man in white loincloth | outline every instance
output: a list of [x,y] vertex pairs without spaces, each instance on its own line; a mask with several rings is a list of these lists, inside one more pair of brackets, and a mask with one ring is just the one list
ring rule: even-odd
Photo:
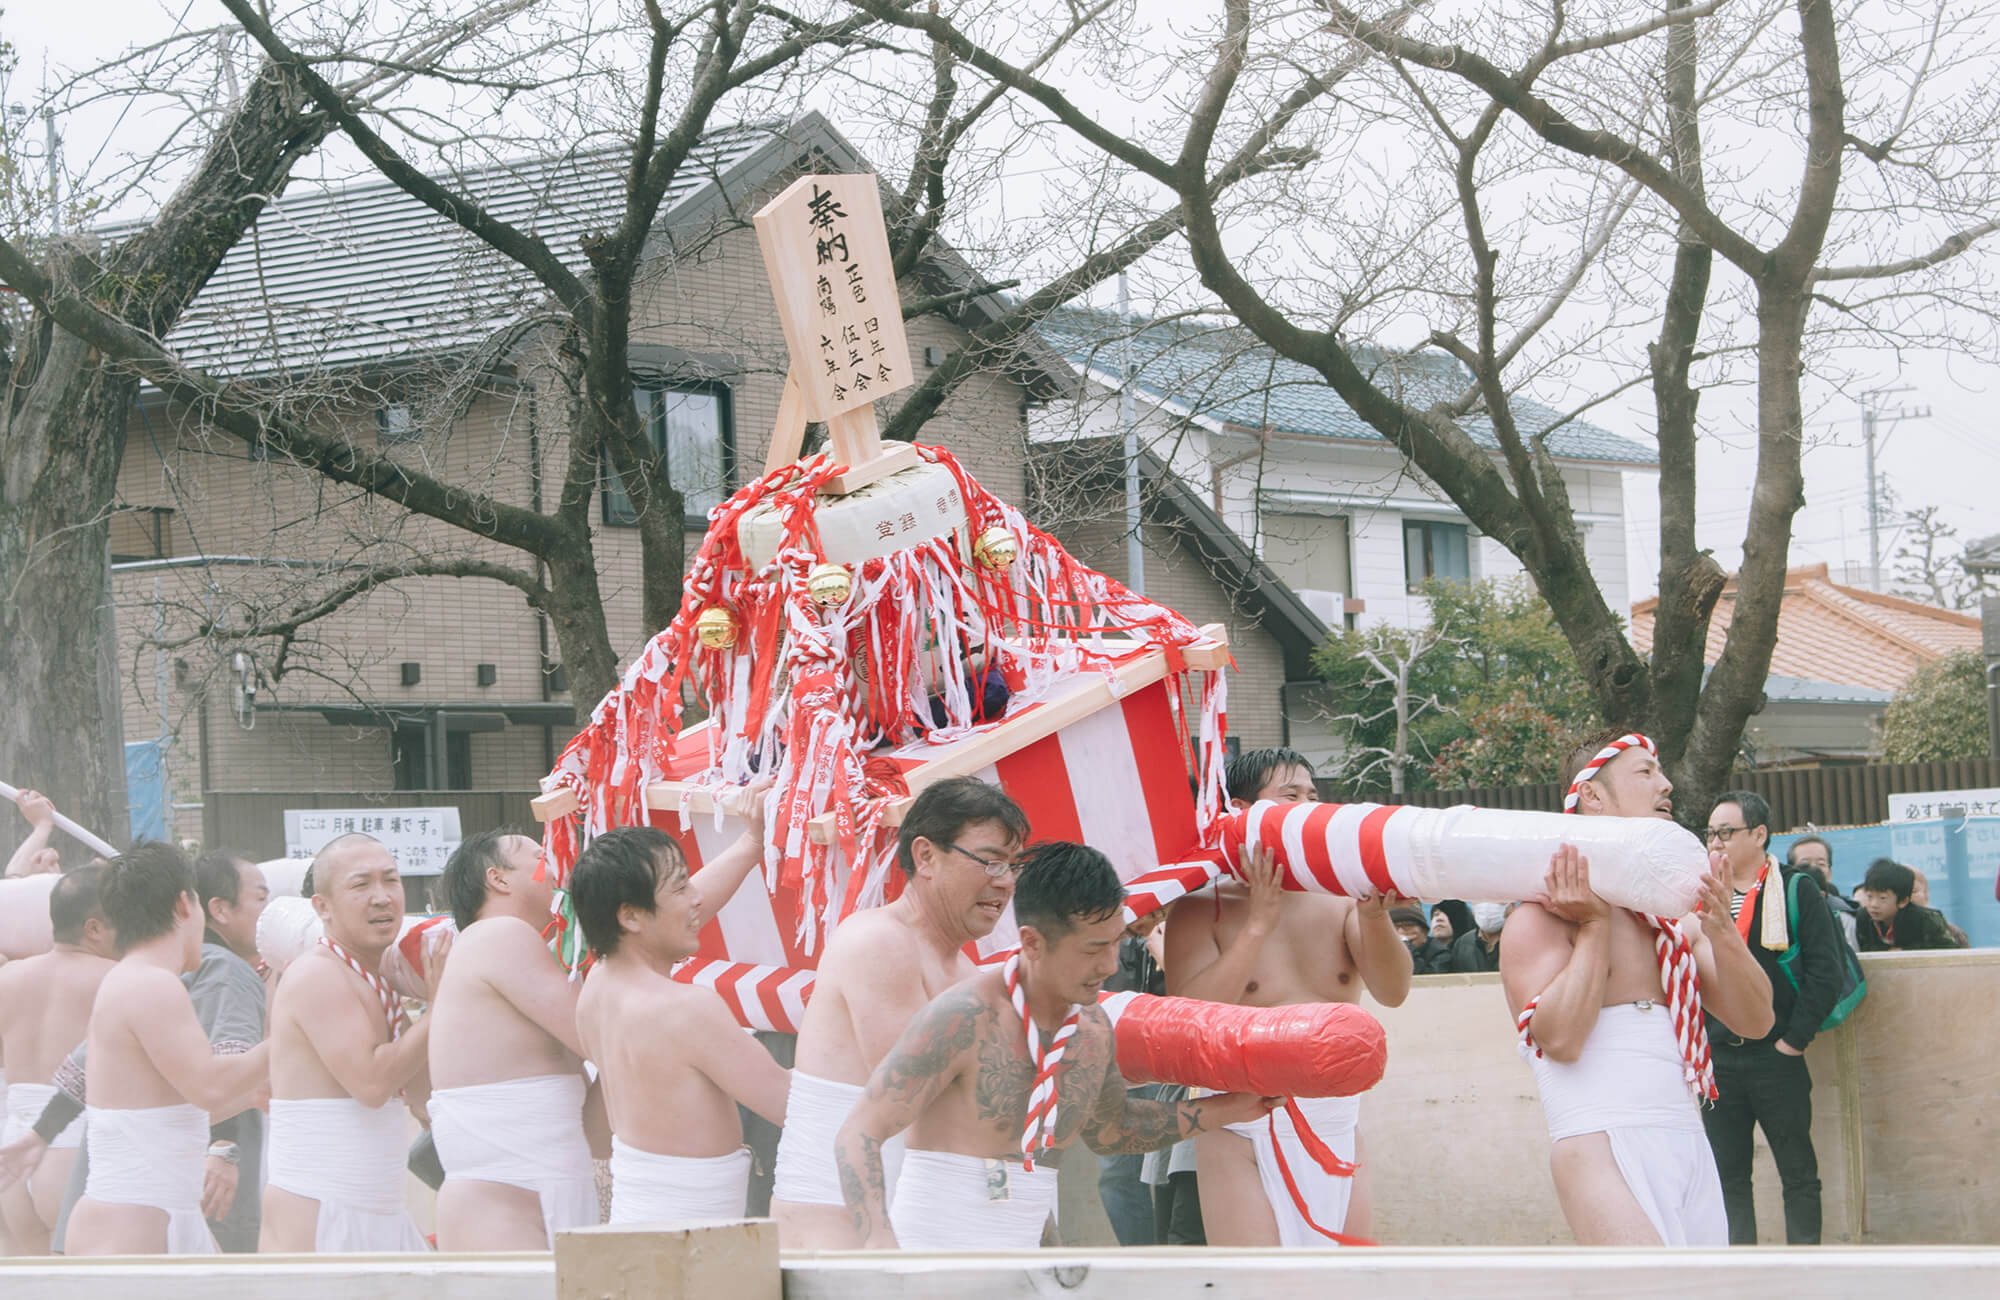
[[[1587,860],[1566,845],[1553,856],[1542,899],[1526,900],[1506,921],[1500,949],[1503,986],[1541,1095],[1552,1142],[1551,1170],[1564,1216],[1579,1245],[1728,1245],[1728,1228],[1718,1174],[1697,1107],[1715,1092],[1702,1009],[1747,1038],[1762,1037],[1772,1025],[1770,984],[1730,917],[1728,879],[1712,855],[1696,917],[1650,918],[1609,904],[1591,890]],[[1586,741],[1568,759],[1565,810],[1583,815],[1671,818],[1671,788],[1650,738],[1607,731]]]
[[580,855],[570,881],[571,900],[595,959],[575,1011],[584,1052],[598,1067],[612,1131],[612,1225],[730,1221],[745,1217],[751,1163],[737,1104],[783,1126],[791,1077],[759,1042],[739,1027],[719,993],[670,980],[671,967],[696,951],[700,928],[711,911],[674,838],[654,828],[635,827],[610,831],[594,839]]
[[[1225,1124],[1252,1120],[1269,1112],[1278,1099],[1232,1094],[1171,1103],[1130,1097],[1118,1068],[1112,1026],[1096,1002],[1102,984],[1117,969],[1124,891],[1107,857],[1083,845],[1052,841],[1029,850],[1013,897],[1022,945],[1018,954],[949,990],[922,1011],[871,1075],[866,1090],[837,1136],[837,1158],[845,1206],[863,1247],[923,1250],[1020,1249],[1037,1247],[1058,1199],[1054,1154],[1079,1138],[1099,1155],[1148,1151]],[[886,1185],[882,1151],[887,1140],[908,1129],[908,1146],[893,1194]]]
[[[798,1039],[786,1124],[778,1149],[771,1211],[786,1249],[835,1249],[859,1247],[834,1161],[834,1139],[874,1069],[918,1013],[937,995],[977,970],[963,948],[991,933],[1009,905],[1029,824],[1022,810],[997,786],[968,776],[939,782],[919,793],[900,826],[897,861],[907,877],[904,892],[887,906],[856,912],[837,929],[823,956]],[[888,1185],[894,1186],[901,1140],[893,1135],[882,1153]]]
[[180,977],[200,964],[204,922],[193,869],[175,848],[151,841],[108,862],[100,888],[102,910],[117,937],[121,958],[100,984],[86,1039],[89,1072],[85,1115],[88,1175],[84,1192],[68,1219],[65,1249],[70,1256],[216,1252],[217,1247],[203,1217],[204,1172],[212,1118],[223,1119],[254,1103],[266,1085],[270,1049],[263,1042],[234,1055],[215,1054]]
[[[0,1145],[10,1144],[29,1132],[56,1091],[53,1078],[73,1048],[83,1040],[99,985],[114,965],[113,933],[100,908],[103,865],[89,865],[64,875],[47,898],[55,946],[51,951],[0,966],[0,1049],[11,1066],[12,1078],[5,1091],[6,1115],[0,1130]],[[46,1254],[82,1136],[83,1124],[73,1120],[57,1135],[32,1175],[0,1193],[0,1213],[4,1214],[12,1254]]]
[[[1281,872],[1267,855],[1246,861],[1246,881],[1225,881],[1175,902],[1166,931],[1166,973],[1168,994],[1259,1008],[1318,1002],[1360,1003],[1363,987],[1383,1006],[1398,1007],[1409,994],[1413,959],[1389,915],[1396,898],[1383,893],[1363,900],[1281,889]],[[1202,1219],[1208,1244],[1219,1246],[1327,1246],[1331,1235],[1364,1236],[1373,1228],[1367,1172],[1357,1131],[1361,1098],[1299,1098],[1267,1118],[1204,1135],[1195,1145]],[[1288,749],[1246,751],[1229,762],[1227,778],[1231,807],[1241,811],[1260,801],[1317,802],[1313,773],[1304,757]],[[1314,1149],[1332,1153],[1329,1170]],[[1298,1133],[1301,1117],[1311,1134]]]
[[576,1019],[577,984],[562,969],[541,935],[551,916],[553,878],[542,866],[541,845],[524,835],[489,830],[466,838],[449,859],[440,878],[457,927],[449,968],[430,1011],[431,1132],[446,1175],[436,1199],[437,1243],[443,1251],[549,1250],[555,1232],[598,1223],[598,1197],[583,1117],[586,1093]]
[[[260,1249],[265,1252],[423,1251],[428,1245],[408,1214],[404,1189],[405,1154],[410,1139],[408,1111],[397,1097],[407,1089],[420,1092],[432,1017],[405,1028],[400,1001],[379,973],[383,954],[399,938],[406,898],[396,861],[383,844],[364,834],[347,834],[327,843],[312,861],[313,904],[325,927],[324,938],[287,967],[273,1005],[270,1032],[272,1048],[268,1170]],[[451,939],[444,935],[425,963],[427,1000],[434,1000]]]

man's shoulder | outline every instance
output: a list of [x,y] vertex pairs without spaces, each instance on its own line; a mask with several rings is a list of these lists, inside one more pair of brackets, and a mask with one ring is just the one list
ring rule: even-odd
[[838,970],[857,965],[863,970],[879,966],[885,957],[899,957],[915,952],[918,939],[912,927],[887,906],[855,912],[837,928],[822,958],[820,969],[823,974],[831,968]]

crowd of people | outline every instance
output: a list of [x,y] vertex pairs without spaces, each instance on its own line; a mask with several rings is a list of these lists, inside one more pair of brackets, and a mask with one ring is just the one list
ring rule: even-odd
[[[405,923],[405,887],[389,849],[365,834],[342,835],[315,855],[304,886],[324,935],[280,973],[261,961],[255,939],[269,889],[255,862],[222,850],[190,861],[158,842],[66,871],[47,896],[54,948],[0,966],[0,1051],[9,1120],[0,1144],[0,1217],[10,1252],[93,1254],[425,1250],[403,1193],[406,1167],[437,1186],[435,1246],[449,1250],[543,1249],[559,1230],[593,1223],[732,1220],[757,1207],[746,1123],[776,1133],[769,1207],[791,1249],[1032,1247],[1054,1232],[1056,1152],[1081,1144],[1097,1154],[1102,1201],[1121,1244],[1301,1245],[1364,1240],[1374,1231],[1372,1176],[1358,1100],[1217,1096],[1122,1078],[1098,992],[1119,987],[1253,1007],[1407,998],[1414,974],[1496,972],[1549,1122],[1555,1192],[1580,1244],[1755,1242],[1751,1136],[1761,1126],[1780,1169],[1787,1241],[1817,1242],[1821,1221],[1805,1047],[1859,996],[1853,952],[1961,944],[1910,867],[1877,860],[1849,900],[1833,890],[1831,844],[1809,835],[1772,858],[1768,805],[1748,790],[1723,794],[1708,816],[1710,875],[1689,918],[1646,917],[1605,903],[1573,847],[1557,852],[1537,898],[1468,904],[1286,891],[1270,853],[1251,854],[1236,877],[1131,922],[1110,860],[1081,843],[1037,843],[1020,807],[998,787],[968,777],[929,786],[899,828],[900,895],[835,930],[802,1025],[786,1052],[741,1031],[719,994],[669,977],[762,856],[757,817],[732,849],[692,874],[675,838],[649,827],[609,831],[586,846],[567,885],[593,964],[574,980],[543,941],[555,889],[535,839],[496,831],[468,837],[438,882],[453,918],[423,955],[418,1016],[381,973]],[[1566,810],[1580,816],[1671,817],[1673,788],[1644,736],[1590,738],[1571,755]],[[1227,772],[1231,806],[1316,800],[1311,765],[1290,750],[1240,754]],[[56,872],[48,801],[28,791],[18,801],[33,830],[6,872]],[[1013,908],[1021,947],[1002,964],[977,966],[967,954]]]

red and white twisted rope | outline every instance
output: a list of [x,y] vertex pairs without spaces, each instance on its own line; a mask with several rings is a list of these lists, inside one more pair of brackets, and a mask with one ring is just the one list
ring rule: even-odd
[[395,1041],[400,1035],[404,1022],[400,1000],[381,975],[368,969],[343,946],[329,936],[322,936],[320,942],[351,969],[360,974],[380,1001],[388,1029],[390,1041]]
[[1027,1008],[1019,974],[1020,956],[1018,952],[1009,957],[1002,971],[1002,977],[1014,1009],[1022,1018],[1029,1055],[1035,1066],[1035,1076],[1029,1097],[1022,1141],[1024,1168],[1033,1171],[1035,1152],[1049,1150],[1054,1146],[1058,1108],[1057,1074],[1068,1040],[1076,1033],[1080,1020],[1080,1008],[1072,1004],[1065,1020],[1044,1050],[1034,1019]]

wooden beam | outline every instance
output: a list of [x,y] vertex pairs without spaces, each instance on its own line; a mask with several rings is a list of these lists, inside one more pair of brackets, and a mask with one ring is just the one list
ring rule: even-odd
[[796,374],[788,370],[782,393],[764,469],[766,476],[798,460],[802,449],[807,420],[804,396]]
[[833,496],[845,495],[902,470],[926,464],[921,455],[909,443],[880,444],[878,440],[876,445],[880,450],[870,458],[859,463],[848,461],[850,468],[828,480],[823,494]]

